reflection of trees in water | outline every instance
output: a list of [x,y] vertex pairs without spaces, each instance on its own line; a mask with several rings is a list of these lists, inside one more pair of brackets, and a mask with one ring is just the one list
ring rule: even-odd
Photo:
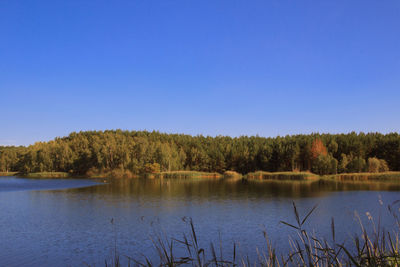
[[379,191],[396,191],[400,190],[400,182],[346,181],[322,180],[314,181],[259,181],[236,179],[119,179],[107,184],[85,188],[71,189],[70,192],[115,195],[132,197],[183,198],[201,198],[236,199],[259,198],[264,198],[280,196],[285,197],[313,197],[322,196],[335,191],[354,191],[358,190]]

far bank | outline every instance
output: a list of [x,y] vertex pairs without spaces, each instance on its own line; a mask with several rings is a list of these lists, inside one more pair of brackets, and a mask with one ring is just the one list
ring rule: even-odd
[[221,179],[226,178],[252,180],[273,180],[296,181],[301,181],[325,179],[344,181],[400,181],[400,172],[389,172],[373,173],[369,172],[355,173],[345,173],[330,175],[320,175],[309,172],[269,172],[261,171],[253,172],[243,175],[233,171],[227,171],[223,173],[211,172],[185,171],[177,171],[153,173],[145,173],[141,175],[134,175],[130,173],[118,170],[101,173],[96,173],[89,175],[80,175],[64,172],[38,172],[32,173],[4,172],[0,172],[0,176],[15,176],[27,178],[44,179],[58,179],[76,178],[129,179],[141,178],[152,179],[187,179],[191,178],[206,179]]

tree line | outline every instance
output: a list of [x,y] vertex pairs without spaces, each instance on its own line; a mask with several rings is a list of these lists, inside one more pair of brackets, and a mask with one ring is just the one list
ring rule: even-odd
[[158,132],[138,131],[106,130],[108,131],[94,131],[74,132],[67,136],[47,142],[38,142],[32,145],[15,147],[11,146],[0,147],[0,172],[16,171],[21,173],[44,172],[66,172],[78,175],[83,175],[109,172],[115,170],[125,171],[135,175],[149,172],[187,170],[195,171],[214,172],[235,171],[243,174],[260,170],[273,172],[278,171],[309,171],[320,174],[328,174],[352,172],[375,172],[391,170],[400,171],[400,137],[398,133],[383,134],[377,133],[320,134],[281,136],[270,138],[255,136],[230,137],[226,136],[193,136],[181,134],[167,134]]

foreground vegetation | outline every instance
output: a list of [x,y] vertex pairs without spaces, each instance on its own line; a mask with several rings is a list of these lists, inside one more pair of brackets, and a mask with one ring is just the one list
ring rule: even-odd
[[115,177],[134,177],[141,174],[171,172],[184,170],[188,171],[218,173],[222,174],[227,171],[244,174],[260,170],[268,172],[310,172],[320,175],[343,173],[375,172],[400,171],[400,135],[396,133],[387,134],[371,133],[367,134],[361,133],[340,134],[334,135],[326,134],[297,135],[272,138],[266,138],[255,136],[249,137],[245,136],[234,138],[225,136],[209,137],[178,134],[165,134],[157,132],[115,130],[117,131],[92,131],[73,133],[66,137],[56,139],[48,142],[39,142],[27,147],[0,147],[0,172],[18,172],[23,174],[45,172],[63,172],[81,176]]
[[[360,234],[354,233],[352,243],[337,239],[334,218],[331,219],[331,237],[325,237],[317,236],[313,231],[309,231],[306,224],[307,220],[312,214],[316,206],[301,217],[295,203],[293,203],[294,223],[281,221],[281,223],[293,229],[295,234],[288,239],[289,253],[280,253],[272,244],[267,232],[263,231],[266,244],[264,249],[260,248],[256,250],[258,257],[251,260],[249,256],[241,256],[238,244],[231,244],[232,252],[228,257],[224,256],[222,244],[216,245],[212,242],[208,249],[200,245],[199,237],[196,233],[194,225],[191,219],[183,218],[189,228],[189,233],[184,233],[181,239],[169,237],[165,234],[158,234],[152,238],[154,249],[158,258],[150,258],[145,256],[141,260],[125,256],[129,265],[142,266],[197,266],[241,266],[245,267],[252,266],[400,266],[400,239],[399,200],[388,206],[388,211],[394,220],[395,229],[385,229],[381,227],[380,218],[375,222],[370,213],[366,213],[370,225],[364,226],[360,216],[355,214],[360,227]],[[113,259],[106,263],[106,266],[121,266],[121,258],[115,246]],[[187,251],[183,255],[181,251]]]

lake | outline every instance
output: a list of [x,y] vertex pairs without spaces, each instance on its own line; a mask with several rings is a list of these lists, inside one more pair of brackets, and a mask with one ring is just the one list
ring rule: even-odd
[[0,259],[3,266],[84,266],[88,265],[104,266],[104,260],[110,260],[116,247],[123,261],[125,255],[141,259],[143,254],[153,259],[156,255],[150,238],[161,231],[169,237],[181,238],[183,233],[189,231],[189,227],[182,218],[192,218],[202,247],[208,250],[211,242],[223,244],[223,252],[227,258],[231,257],[233,242],[237,242],[240,255],[248,255],[254,260],[256,256],[256,247],[262,248],[266,245],[261,231],[266,230],[274,245],[281,251],[288,251],[288,236],[296,234],[291,228],[278,222],[295,223],[292,202],[295,202],[301,215],[305,214],[315,205],[319,205],[305,225],[320,235],[329,238],[331,217],[335,218],[337,236],[343,240],[350,240],[352,235],[361,231],[354,215],[356,210],[364,222],[368,224],[366,212],[370,212],[376,219],[381,216],[383,225],[390,229],[394,223],[388,215],[385,207],[399,198],[400,182],[340,182],[323,180],[301,182],[198,179],[144,179],[116,180],[106,183],[85,179],[27,179],[12,177],[0,177],[0,214],[1,230]]

